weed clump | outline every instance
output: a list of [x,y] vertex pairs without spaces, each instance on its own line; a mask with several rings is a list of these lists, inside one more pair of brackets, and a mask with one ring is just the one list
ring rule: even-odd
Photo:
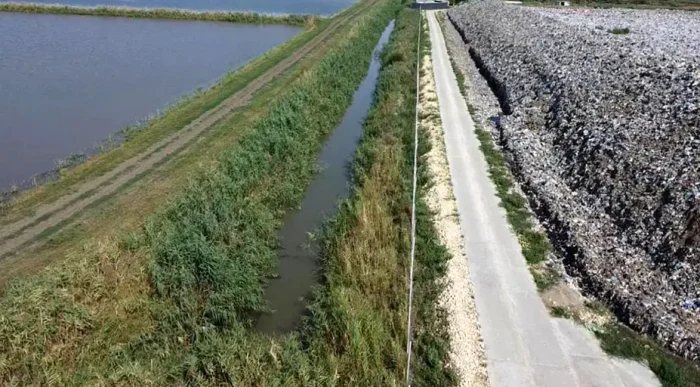
[[659,379],[664,387],[683,387],[700,385],[700,372],[695,365],[691,362],[673,355],[669,353],[652,340],[641,336],[625,326],[614,323],[610,323],[595,332],[601,342],[602,348],[611,355],[646,362]]
[[559,306],[555,306],[553,307],[552,307],[550,312],[553,317],[571,319],[572,315],[569,309],[565,307]]
[[[374,376],[385,371],[383,366],[354,352],[335,353],[343,337],[349,337],[345,323],[358,324],[360,306],[354,305],[347,315],[323,319],[335,310],[317,309],[318,326],[305,332],[278,338],[265,337],[249,329],[257,314],[267,309],[263,293],[266,279],[275,272],[277,242],[276,231],[286,210],[297,205],[315,170],[316,158],[325,137],[341,119],[368,67],[371,54],[386,24],[394,17],[398,1],[384,0],[362,12],[352,24],[340,30],[344,39],[333,39],[325,56],[284,91],[250,130],[208,167],[198,168],[198,174],[157,213],[148,217],[141,232],[113,244],[116,268],[104,267],[102,256],[83,262],[79,255],[50,274],[42,274],[7,288],[0,302],[0,384],[98,384],[105,380],[124,385],[299,385],[314,381],[332,380],[338,356],[345,356],[348,372],[372,371],[365,380],[380,383]],[[129,287],[120,282],[124,272],[139,280],[139,286]],[[325,326],[337,333],[338,341],[327,342],[326,333],[314,334]],[[391,332],[382,330],[372,345],[387,345]],[[145,291],[121,294],[122,288]],[[334,292],[330,299],[337,303]]]
[[610,30],[608,30],[609,33],[617,35],[625,35],[630,33],[630,29],[626,27],[624,28],[614,28]]

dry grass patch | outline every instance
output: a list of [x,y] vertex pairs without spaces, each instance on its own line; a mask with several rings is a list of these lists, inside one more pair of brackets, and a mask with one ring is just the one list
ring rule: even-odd
[[[104,372],[109,368],[108,360],[113,352],[152,329],[148,277],[143,267],[143,258],[133,254],[124,254],[114,241],[108,240],[100,243],[86,245],[83,250],[70,256],[63,264],[51,269],[29,281],[11,283],[4,291],[0,306],[4,313],[0,317],[0,347],[4,349],[0,355],[0,384],[11,385],[30,382],[39,385],[65,385],[74,383],[81,377],[75,372],[86,367]],[[32,375],[30,380],[25,375]]]

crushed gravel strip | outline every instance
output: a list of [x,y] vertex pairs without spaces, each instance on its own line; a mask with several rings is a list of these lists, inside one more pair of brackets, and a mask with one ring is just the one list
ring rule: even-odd
[[478,323],[473,292],[463,246],[461,228],[459,221],[456,203],[452,190],[450,173],[445,152],[445,147],[430,56],[426,55],[422,62],[421,90],[419,112],[421,127],[427,132],[432,149],[426,154],[424,162],[428,164],[428,170],[433,182],[426,196],[426,202],[433,215],[433,221],[441,243],[445,246],[451,258],[448,264],[446,279],[446,287],[439,301],[442,308],[447,312],[448,330],[450,337],[450,362],[459,377],[459,385],[466,387],[488,386],[485,356]]

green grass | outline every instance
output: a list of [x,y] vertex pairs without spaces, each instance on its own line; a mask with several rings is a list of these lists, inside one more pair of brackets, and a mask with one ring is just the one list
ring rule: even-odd
[[700,371],[695,364],[675,356],[669,353],[652,340],[641,336],[628,328],[618,324],[610,323],[595,332],[605,351],[612,355],[646,362],[659,379],[664,387],[691,387],[700,386]]
[[[340,343],[331,353],[333,358],[339,356],[339,385],[402,385],[405,371],[406,354],[407,282],[410,247],[410,218],[413,160],[413,135],[415,112],[416,41],[418,18],[417,11],[404,10],[398,18],[395,32],[383,55],[383,66],[376,93],[376,100],[365,124],[365,132],[355,160],[355,192],[326,230],[324,241],[324,260],[325,284],[313,306],[314,315],[311,321],[316,344],[327,348],[330,343]],[[448,259],[447,251],[440,245],[432,223],[432,216],[423,200],[429,181],[425,164],[420,164],[417,209],[417,242],[414,309],[415,313],[414,360],[412,364],[413,385],[447,386],[456,384],[456,377],[446,364],[448,345],[444,316],[435,302],[443,288],[437,281],[444,276]],[[421,132],[419,155],[429,152],[426,135]],[[424,45],[424,55],[430,46]]]
[[535,265],[530,267],[530,272],[537,288],[541,292],[543,292],[557,284],[561,278],[561,274],[554,269],[545,265]]
[[550,314],[555,317],[568,319],[572,318],[572,315],[568,308],[560,306],[555,306],[551,308]]
[[592,311],[594,313],[598,315],[603,316],[611,315],[611,313],[607,307],[604,303],[598,300],[592,300],[590,301],[586,301],[585,303],[585,307]]
[[386,15],[348,41],[343,48],[329,53],[307,77],[288,95],[278,100],[267,116],[258,121],[252,131],[243,137],[214,167],[194,178],[182,194],[169,205],[167,209],[147,222],[145,227],[147,248],[154,260],[152,268],[154,287],[158,296],[177,305],[170,317],[185,326],[209,325],[227,327],[245,320],[265,308],[260,284],[273,272],[276,259],[276,231],[285,212],[297,206],[316,168],[316,156],[326,136],[340,120],[350,103],[355,89],[365,74],[371,52],[386,23],[379,22],[386,19]]
[[630,32],[629,28],[614,28],[608,31],[608,32],[612,34],[619,35],[625,35],[630,33]]
[[282,24],[300,26],[307,26],[311,23],[315,23],[317,16],[309,15],[280,15],[280,16],[247,12],[207,11],[196,11],[170,8],[154,9],[104,6],[87,7],[53,4],[19,3],[0,3],[0,12],[10,12],[42,14],[77,15],[111,17],[146,18],[157,19],[194,20],[207,21],[216,21],[255,24]]

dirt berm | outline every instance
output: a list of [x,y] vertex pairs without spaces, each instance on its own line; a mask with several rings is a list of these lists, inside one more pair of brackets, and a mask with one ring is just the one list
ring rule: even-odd
[[700,100],[700,14],[665,11],[557,11],[504,5],[500,2],[487,1],[453,9],[447,14],[469,46],[471,55],[499,99],[505,116],[496,133],[533,205],[565,259],[568,271],[579,277],[585,289],[608,303],[625,323],[658,339],[677,353],[695,361],[700,360]]

